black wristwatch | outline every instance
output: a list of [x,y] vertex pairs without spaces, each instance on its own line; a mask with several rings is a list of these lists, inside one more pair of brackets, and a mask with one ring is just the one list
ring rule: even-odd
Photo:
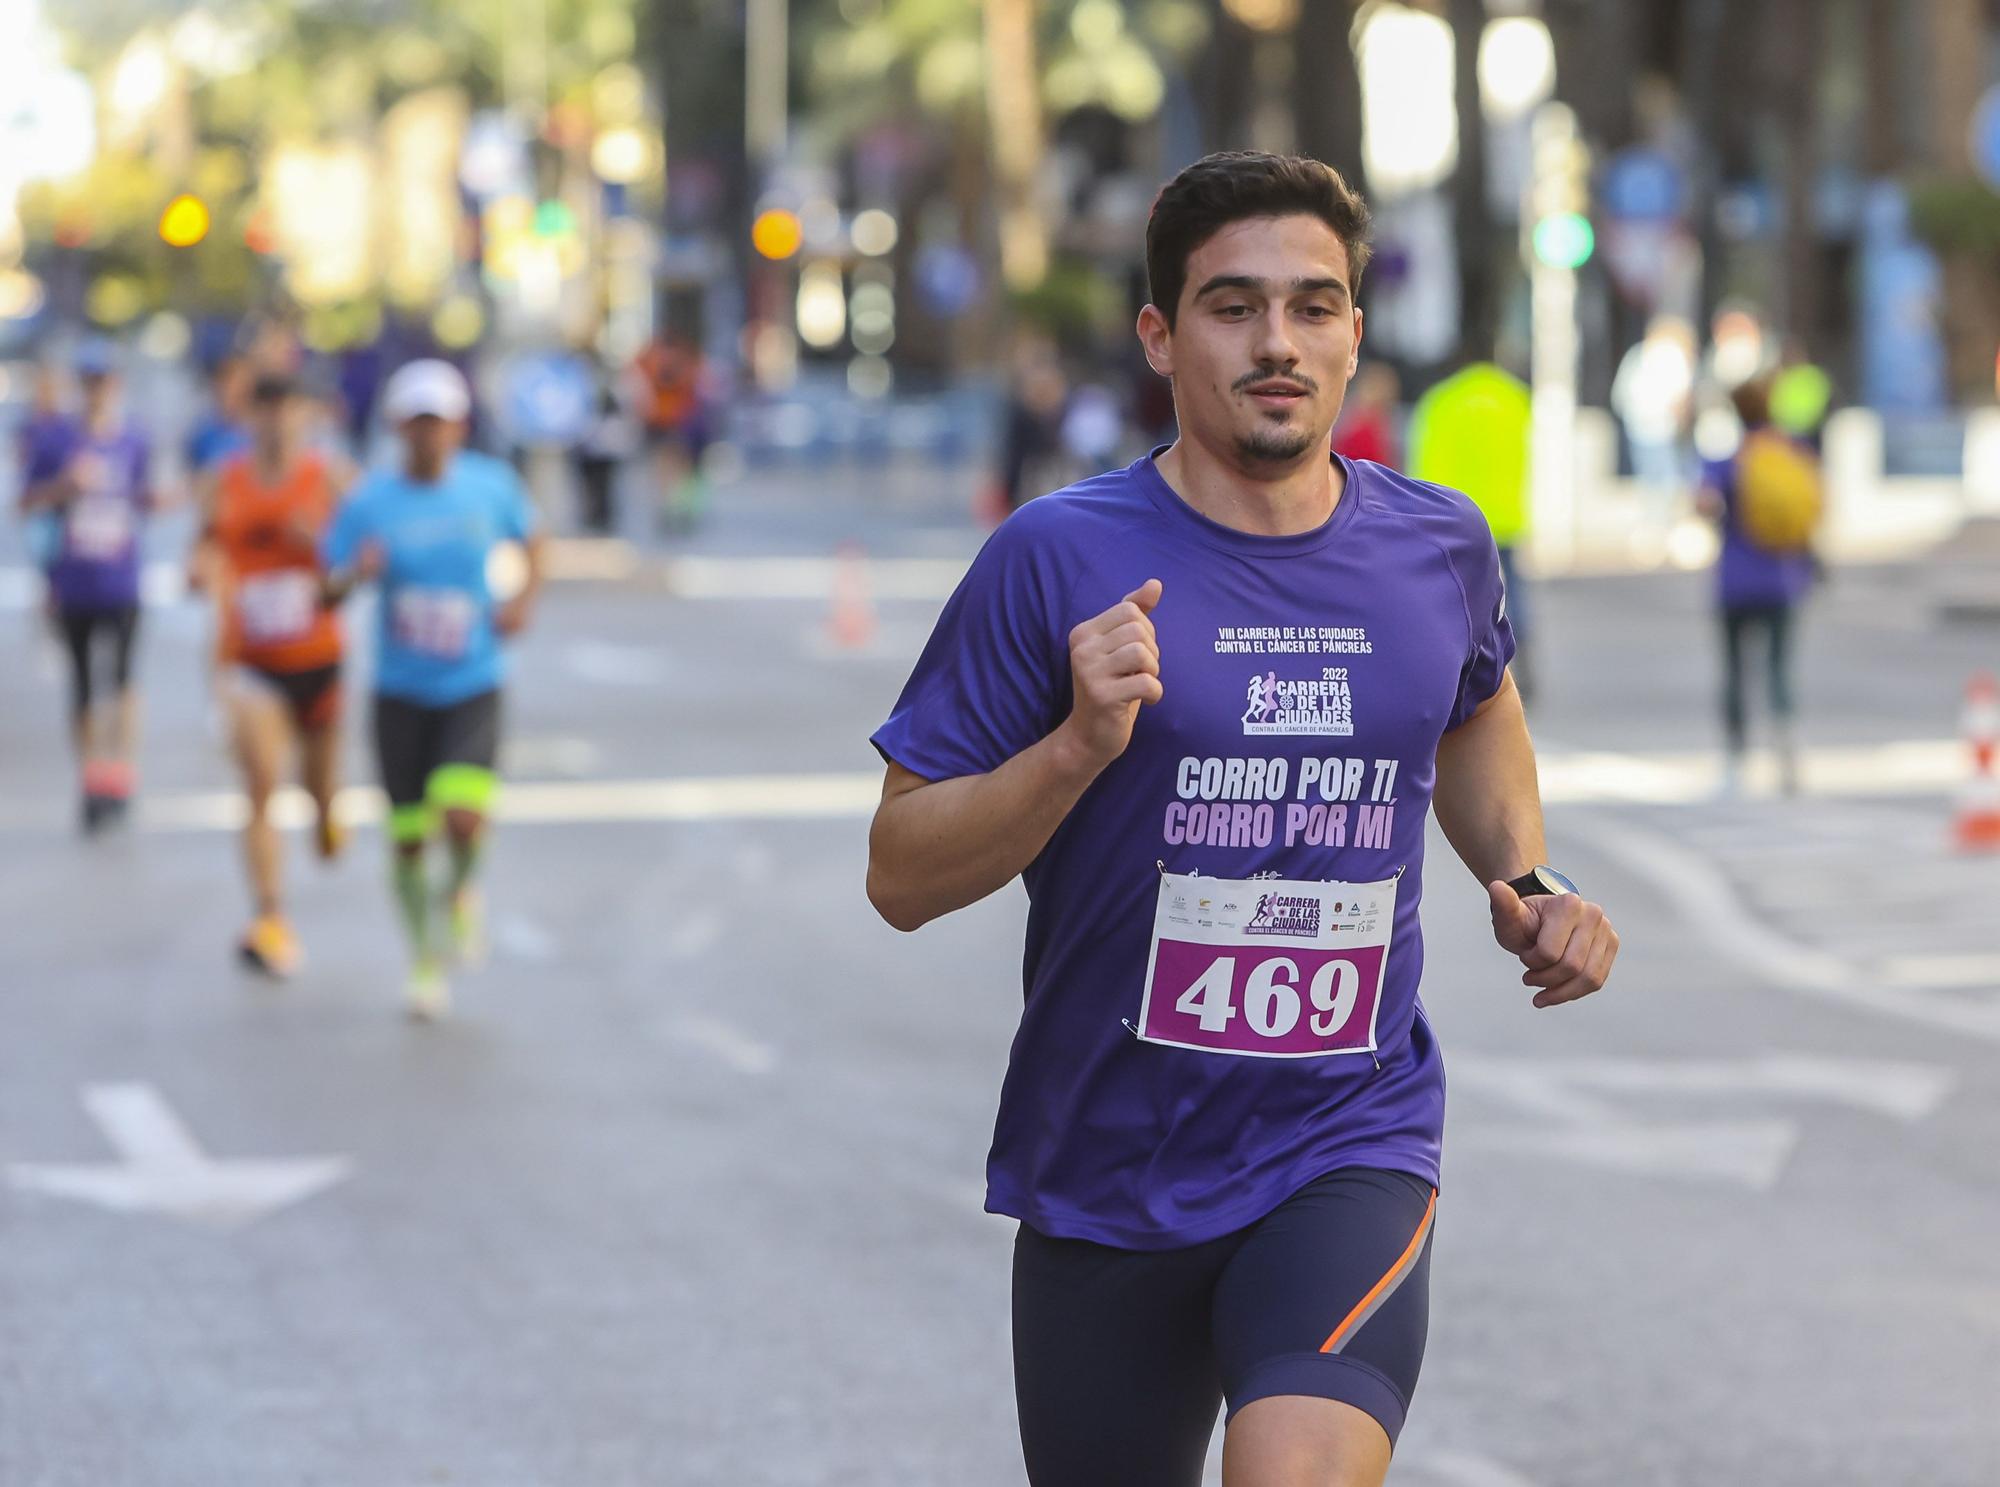
[[1576,886],[1566,875],[1547,865],[1537,865],[1508,884],[1520,898],[1542,895],[1581,895]]

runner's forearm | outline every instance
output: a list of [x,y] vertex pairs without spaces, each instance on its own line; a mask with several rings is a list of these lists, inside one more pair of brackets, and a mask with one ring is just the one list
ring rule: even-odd
[[52,478],[35,482],[27,486],[19,500],[19,509],[24,513],[30,513],[66,503],[75,495],[76,486],[67,476],[57,476]]
[[1455,851],[1482,883],[1511,879],[1546,860],[1542,812],[1535,759],[1519,696],[1510,673],[1499,692],[1464,724],[1442,736],[1436,756],[1436,781],[1432,805],[1439,824]]
[[982,899],[1014,879],[1033,861],[1101,769],[1076,748],[1065,727],[1059,729],[989,773],[897,789],[898,772],[894,769],[871,828],[868,897],[887,922],[905,932]]

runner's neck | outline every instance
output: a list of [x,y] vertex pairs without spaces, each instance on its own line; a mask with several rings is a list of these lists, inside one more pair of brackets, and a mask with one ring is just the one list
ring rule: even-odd
[[1313,531],[1327,522],[1344,494],[1345,468],[1321,444],[1270,479],[1255,477],[1184,437],[1154,462],[1163,480],[1191,509],[1221,525],[1257,536],[1291,536]]

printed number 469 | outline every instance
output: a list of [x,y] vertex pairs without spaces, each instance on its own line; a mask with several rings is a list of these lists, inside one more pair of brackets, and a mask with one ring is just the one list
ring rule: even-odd
[[[1299,988],[1300,968],[1294,960],[1282,956],[1261,960],[1252,967],[1242,991],[1242,1010],[1248,1026],[1261,1037],[1282,1038],[1295,1029],[1303,1010]],[[1354,1011],[1361,983],[1358,968],[1350,961],[1334,960],[1324,963],[1313,976],[1305,992],[1316,1012],[1309,1021],[1314,1035],[1329,1036],[1343,1026]],[[1219,957],[1176,1001],[1176,1010],[1197,1017],[1203,1032],[1222,1033],[1237,1012],[1233,997],[1237,961],[1233,956]]]

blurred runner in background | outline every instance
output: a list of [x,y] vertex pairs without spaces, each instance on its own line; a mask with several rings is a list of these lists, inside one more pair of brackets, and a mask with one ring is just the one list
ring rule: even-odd
[[[16,464],[25,488],[36,468],[54,468],[61,463],[61,452],[74,437],[75,422],[71,412],[72,390],[67,372],[57,364],[44,362],[36,367],[28,410],[15,430]],[[61,549],[62,516],[50,507],[28,512],[23,502],[26,550],[33,565],[45,578]],[[44,593],[43,603],[52,607],[53,595]],[[50,450],[56,452],[51,463]]]
[[699,345],[685,332],[663,328],[640,352],[634,363],[635,382],[657,490],[661,521],[668,531],[683,532],[693,529],[702,512],[701,460],[707,441],[704,401],[704,364]]
[[337,618],[323,603],[318,553],[348,471],[301,443],[305,404],[290,378],[266,374],[255,381],[249,403],[250,446],[220,462],[198,567],[216,599],[218,684],[250,810],[243,841],[255,916],[239,945],[241,957],[252,967],[279,979],[294,974],[303,960],[283,907],[283,845],[269,811],[273,794],[297,753],[303,782],[316,808],[315,844],[323,861],[337,856],[343,837],[333,812],[338,770],[342,640]]
[[621,393],[619,379],[593,359],[594,403],[588,427],[572,452],[580,495],[582,526],[597,535],[609,535],[617,531],[617,482],[624,465],[638,451],[639,431]]
[[225,353],[211,370],[207,402],[187,436],[184,452],[189,476],[200,485],[222,460],[245,449],[249,443],[249,403],[253,377],[251,365],[240,352]]
[[[362,582],[380,583],[373,728],[382,784],[389,798],[394,886],[412,956],[407,1002],[413,1017],[432,1021],[449,1011],[449,996],[426,857],[429,843],[441,826],[449,852],[442,897],[454,956],[462,965],[476,960],[483,949],[482,911],[474,880],[495,792],[505,661],[501,643],[527,624],[540,581],[539,539],[528,494],[508,464],[463,448],[473,402],[463,374],[446,362],[422,359],[399,368],[383,390],[383,413],[404,445],[401,468],[370,475],[339,511],[325,544],[326,595],[336,603]],[[525,568],[511,597],[498,599],[492,579],[497,551],[506,543],[525,543]]]
[[120,405],[120,382],[110,347],[92,342],[80,351],[76,365],[84,399],[80,419],[45,422],[25,475],[22,506],[26,513],[53,512],[60,520],[47,573],[54,616],[70,661],[72,737],[82,775],[82,826],[90,832],[122,816],[133,792],[138,710],[133,664],[141,595],[141,531],[146,515],[160,504],[151,480],[151,446],[128,424]]

